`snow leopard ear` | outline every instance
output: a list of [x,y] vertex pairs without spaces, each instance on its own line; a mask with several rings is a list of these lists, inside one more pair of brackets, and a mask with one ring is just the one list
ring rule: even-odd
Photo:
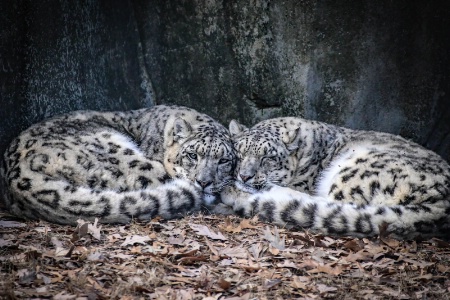
[[286,146],[289,151],[293,151],[299,148],[300,138],[300,131],[298,126],[291,128],[286,128],[286,129],[282,135],[282,139]]
[[229,130],[232,137],[238,136],[240,134],[244,131],[248,129],[247,127],[239,123],[235,120],[231,120],[229,126]]
[[191,135],[192,131],[192,127],[191,126],[188,122],[181,118],[178,117],[174,119],[172,124],[172,128],[170,128],[166,137],[166,146],[170,146],[175,142],[179,143]]

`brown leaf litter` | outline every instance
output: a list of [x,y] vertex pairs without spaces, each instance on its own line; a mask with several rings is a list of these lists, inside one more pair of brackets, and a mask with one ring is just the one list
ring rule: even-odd
[[0,222],[0,299],[175,299],[221,299],[225,300],[260,299],[450,299],[450,246],[448,242],[435,239],[423,241],[395,241],[383,232],[379,238],[370,239],[338,238],[311,234],[304,231],[293,231],[262,223],[255,219],[244,219],[232,217],[193,215],[179,220],[167,221],[157,218],[149,222],[117,226],[80,221],[77,227],[56,225],[43,222],[20,221],[3,216]]

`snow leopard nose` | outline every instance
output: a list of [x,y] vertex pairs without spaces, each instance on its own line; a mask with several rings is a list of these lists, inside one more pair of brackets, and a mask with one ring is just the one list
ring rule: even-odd
[[205,181],[197,180],[196,178],[196,182],[204,189],[212,183],[212,181]]
[[244,183],[248,181],[249,180],[255,176],[248,176],[241,174],[239,174],[240,177]]

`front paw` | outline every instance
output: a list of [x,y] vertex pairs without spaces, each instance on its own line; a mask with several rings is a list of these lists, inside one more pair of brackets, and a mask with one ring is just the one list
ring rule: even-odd
[[211,206],[209,206],[205,209],[207,210],[209,214],[230,215],[235,215],[233,208],[223,203],[219,203]]
[[252,194],[251,192],[245,191],[242,190],[235,185],[231,185],[226,187],[220,192],[220,198],[221,202],[229,206],[233,207],[237,202],[244,201],[244,202],[250,198]]

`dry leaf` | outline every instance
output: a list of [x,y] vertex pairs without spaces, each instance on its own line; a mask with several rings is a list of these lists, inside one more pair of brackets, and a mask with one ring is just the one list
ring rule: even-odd
[[220,263],[218,264],[221,266],[229,266],[234,264],[233,260],[231,259],[222,259]]
[[277,263],[277,267],[284,268],[291,268],[298,269],[297,265],[293,262],[288,260],[283,260],[283,262],[278,264]]
[[335,276],[339,275],[343,272],[343,268],[340,266],[333,267],[329,264],[330,265],[319,265],[314,269],[307,271],[307,272],[311,274],[316,273],[320,273],[320,272]]
[[133,255],[129,255],[121,253],[117,253],[119,254],[113,254],[109,256],[112,258],[118,258],[124,260],[126,260],[130,259],[134,257]]
[[220,255],[225,256],[239,258],[247,258],[247,252],[241,247],[229,247],[222,249],[218,250]]
[[7,240],[3,239],[0,238],[0,247],[5,247],[13,245],[13,242],[11,240]]
[[437,266],[438,271],[442,273],[450,273],[450,267],[439,264]]
[[49,284],[53,281],[50,278],[42,274],[37,274],[37,279],[39,280],[43,280],[41,281],[45,284]]
[[274,234],[272,234],[268,226],[267,226],[264,231],[264,238],[274,247],[279,250],[284,250],[285,248],[285,237],[280,238],[278,228],[276,227],[274,227]]
[[231,287],[231,283],[226,280],[222,278],[220,278],[218,282],[219,287],[223,289],[223,290],[227,290]]
[[431,262],[426,262],[420,261],[420,262],[418,261],[406,258],[399,258],[399,260],[402,260],[409,263],[414,265],[423,269],[424,268],[429,267],[435,265],[435,263]]
[[371,253],[369,253],[365,250],[361,250],[356,253],[351,253],[343,259],[348,262],[364,261],[373,259],[373,254]]
[[98,240],[102,239],[101,238],[101,234],[100,229],[101,231],[101,226],[97,227],[98,223],[98,219],[96,217],[95,220],[93,224],[92,224],[81,219],[77,220],[78,225],[74,233],[72,238],[72,242],[74,242],[87,235],[87,234],[91,234],[92,237]]
[[168,243],[174,245],[184,245],[185,238],[183,237],[174,237],[172,236],[168,238]]
[[433,238],[432,240],[436,245],[437,247],[442,248],[446,248],[450,249],[450,243],[446,241],[441,240],[436,238]]
[[253,258],[256,260],[260,258],[262,254],[263,248],[263,244],[261,243],[255,243],[251,245],[249,249],[250,254],[252,254]]
[[432,279],[433,277],[433,275],[431,274],[424,274],[426,275],[417,276],[410,279],[413,280],[419,280],[428,281]]
[[130,245],[139,244],[143,244],[145,245],[148,240],[149,242],[150,238],[147,236],[134,235],[132,236],[128,236],[125,240],[121,245],[122,247]]
[[258,228],[260,227],[251,224],[252,220],[248,219],[243,219],[240,223],[239,227],[243,229],[253,229]]
[[17,272],[17,273],[19,277],[19,283],[23,285],[28,285],[34,282],[34,281],[37,278],[36,273],[34,270],[26,269],[22,269]]
[[67,295],[65,291],[63,291],[53,296],[53,299],[56,300],[67,300],[74,299],[78,296],[68,294]]
[[105,257],[101,252],[96,252],[89,254],[87,257],[88,260],[91,261],[102,261],[106,258]]
[[228,239],[225,237],[219,232],[216,233],[211,230],[206,226],[198,224],[189,224],[190,227],[199,235],[206,236],[214,240],[221,240],[225,241]]
[[36,292],[41,294],[49,292],[48,291],[48,290],[46,286],[41,287],[37,288],[36,287]]
[[27,224],[16,222],[17,221],[12,221],[0,220],[0,229],[1,227],[6,228],[10,228],[25,227],[26,225]]
[[219,256],[219,253],[215,246],[214,246],[212,242],[211,242],[207,239],[205,239],[205,242],[210,250],[215,256]]
[[316,286],[320,293],[322,294],[330,292],[334,292],[337,291],[337,288],[328,286],[323,284],[317,284]]
[[409,252],[412,253],[417,253],[418,248],[417,247],[417,242],[414,240],[413,240],[409,249]]
[[107,238],[110,243],[113,243],[122,238],[122,236],[121,235],[116,233],[116,234],[107,235]]
[[359,241],[355,239],[354,239],[347,242],[343,245],[344,247],[355,252],[357,252],[363,249],[364,246],[362,245],[360,245]]
[[177,258],[185,257],[189,256],[193,256],[197,253],[199,249],[192,249],[189,251],[184,252],[174,251],[171,254]]
[[399,241],[388,237],[384,237],[380,236],[380,240],[385,244],[394,249],[398,247],[399,247],[400,243]]
[[392,248],[396,248],[399,246],[400,242],[390,237],[389,236],[390,233],[387,228],[388,228],[388,223],[384,222],[383,224],[379,225],[379,237],[382,242]]
[[263,289],[268,290],[280,284],[281,282],[281,280],[279,279],[268,279],[264,281],[263,285]]
[[219,226],[220,229],[225,231],[228,232],[237,233],[241,232],[242,228],[238,225],[237,227],[233,227],[233,225],[228,217],[227,219],[226,217],[224,224]]
[[85,222],[82,220],[78,220],[77,222],[79,223],[78,232],[77,230],[78,235],[80,238],[85,236],[89,233],[88,232],[89,223]]
[[134,246],[130,248],[129,251],[132,254],[141,254],[142,252],[142,246]]
[[291,281],[291,286],[298,289],[309,290],[311,286],[310,280],[308,277],[302,276],[293,276],[292,283]]
[[62,257],[66,256],[69,252],[70,250],[63,247],[56,247],[54,254],[57,257]]
[[279,254],[280,252],[280,250],[276,248],[271,245],[269,245],[269,252],[273,255],[275,256]]
[[98,218],[95,218],[94,224],[89,224],[88,229],[88,231],[95,239],[100,240],[101,238],[101,226],[98,227]]
[[48,227],[48,226],[45,226],[41,227],[36,227],[33,229],[34,231],[46,234],[49,232],[51,232],[51,228]]
[[200,255],[198,256],[187,256],[183,257],[178,260],[179,263],[185,265],[189,265],[202,261],[208,261],[208,257],[205,255]]
[[56,238],[58,237],[53,236],[50,241],[52,244],[54,246],[58,248],[58,247],[61,248],[63,247],[63,243]]
[[251,298],[251,294],[253,293],[247,293],[239,297],[231,297],[220,299],[223,300],[250,300]]

